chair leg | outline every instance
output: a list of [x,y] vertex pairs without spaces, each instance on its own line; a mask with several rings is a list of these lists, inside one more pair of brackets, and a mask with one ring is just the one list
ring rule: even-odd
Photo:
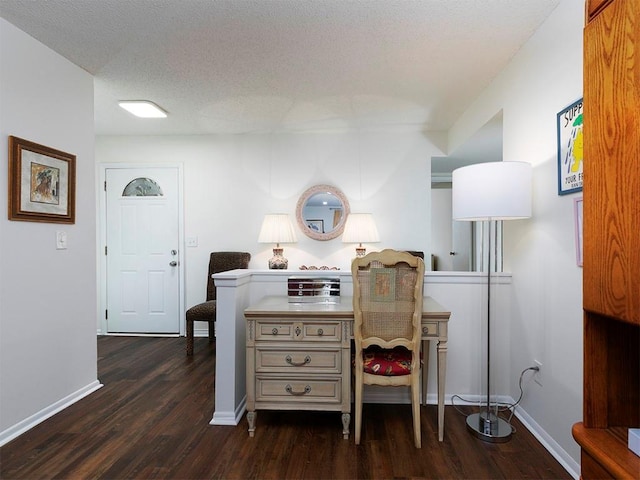
[[419,372],[412,380],[411,390],[412,400],[412,410],[414,433],[414,440],[416,448],[421,448],[421,435],[420,412],[420,387],[419,383],[420,377]]
[[211,342],[215,340],[215,322],[211,321],[209,322],[208,323],[208,336],[209,342]]
[[189,356],[193,355],[194,345],[194,322],[187,320],[186,323],[186,335],[187,339],[186,348],[186,354]]
[[[354,387],[355,391],[355,428],[354,432],[355,442],[356,445],[360,445],[361,433],[362,416],[363,402],[363,381],[361,372],[356,371],[355,378],[355,383]],[[356,363],[356,369],[357,367],[357,361]]]

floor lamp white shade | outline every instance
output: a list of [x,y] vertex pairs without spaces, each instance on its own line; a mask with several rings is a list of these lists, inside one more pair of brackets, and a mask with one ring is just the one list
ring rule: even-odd
[[[471,165],[454,170],[452,176],[452,215],[454,220],[465,221],[487,221],[523,219],[531,217],[532,203],[532,166],[525,162],[490,162]],[[491,274],[490,258],[487,267],[487,330],[486,407],[483,411],[469,415],[466,421],[468,430],[482,440],[492,442],[504,442],[510,439],[512,432],[511,425],[491,410],[490,382],[491,366]],[[488,234],[488,247],[489,257],[491,254],[491,234]]]
[[471,165],[454,170],[452,176],[452,211],[454,220],[470,221],[523,219],[531,217],[532,185],[532,169],[531,164],[524,162],[491,162]]

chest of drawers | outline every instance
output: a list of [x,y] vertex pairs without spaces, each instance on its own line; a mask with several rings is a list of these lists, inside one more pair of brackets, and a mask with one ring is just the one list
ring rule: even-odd
[[247,415],[250,437],[255,434],[256,410],[316,410],[341,412],[344,439],[349,437],[350,411],[350,335],[353,318],[346,313],[342,314],[340,304],[308,307],[302,306],[291,306],[278,312],[270,312],[247,308],[245,315],[247,322]]
[[[287,297],[264,297],[243,312],[247,321],[246,336],[246,406],[250,437],[255,435],[257,410],[308,410],[341,412],[343,438],[348,439],[349,435],[351,400],[351,344],[353,324],[352,299],[344,296],[338,304],[288,304]],[[422,321],[422,335],[424,347],[423,398],[425,404],[430,341],[437,342],[438,400],[438,422],[439,440],[443,441],[444,427],[444,386],[447,345],[447,329],[450,313],[429,297],[425,297]]]

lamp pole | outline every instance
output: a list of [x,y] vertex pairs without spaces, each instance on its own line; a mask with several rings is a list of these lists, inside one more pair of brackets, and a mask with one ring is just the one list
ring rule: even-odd
[[489,218],[487,222],[488,229],[487,274],[487,367],[486,375],[487,381],[486,392],[486,407],[484,412],[469,415],[466,420],[467,428],[476,436],[484,441],[496,443],[506,442],[510,439],[512,432],[511,426],[507,421],[497,416],[497,407],[495,414],[491,412],[490,384],[491,372],[491,281],[492,236],[493,234],[491,227],[496,221]]
[[487,222],[488,230],[488,241],[487,264],[487,370],[486,374],[487,378],[487,405],[486,409],[485,430],[491,431],[491,423],[490,394],[491,362],[490,354],[491,350],[490,346],[491,332],[491,271],[492,233],[491,231],[492,221],[490,218]]

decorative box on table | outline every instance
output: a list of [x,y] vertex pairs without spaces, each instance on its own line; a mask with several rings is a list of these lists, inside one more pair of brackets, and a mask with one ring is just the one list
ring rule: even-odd
[[290,303],[340,303],[340,277],[315,277],[293,276],[288,278],[288,298]]

